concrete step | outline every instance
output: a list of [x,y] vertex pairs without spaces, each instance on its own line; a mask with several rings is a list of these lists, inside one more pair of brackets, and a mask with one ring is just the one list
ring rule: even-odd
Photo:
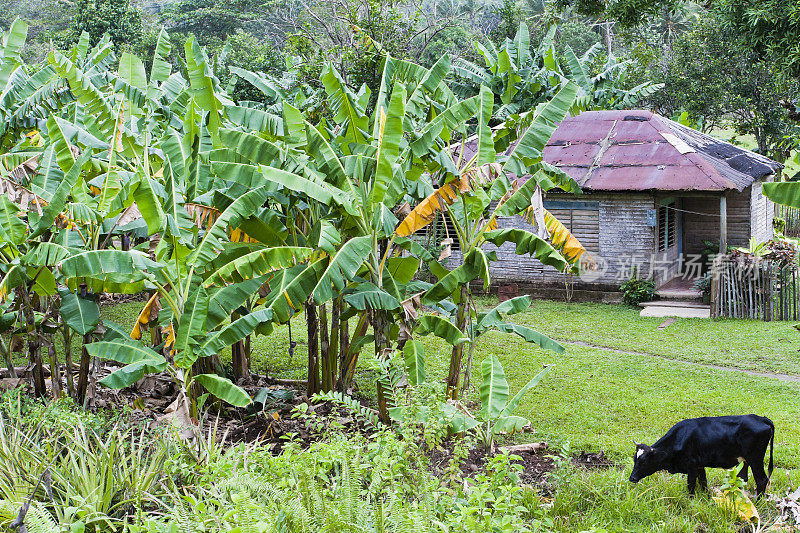
[[658,296],[663,300],[683,300],[702,299],[702,292],[694,289],[662,289],[657,291]]
[[687,307],[661,306],[651,305],[643,308],[639,315],[643,317],[668,317],[691,318],[710,318],[710,306],[700,307]]
[[702,308],[708,309],[709,305],[703,303],[701,299],[694,299],[690,300],[657,300],[639,303],[640,307],[650,307],[654,306],[661,307],[671,307]]

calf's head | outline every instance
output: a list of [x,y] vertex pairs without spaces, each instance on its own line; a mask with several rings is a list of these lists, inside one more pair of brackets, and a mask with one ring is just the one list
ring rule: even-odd
[[634,457],[634,466],[629,481],[635,483],[644,478],[660,470],[665,469],[666,454],[662,451],[654,449],[644,444],[640,444],[636,443],[636,451]]

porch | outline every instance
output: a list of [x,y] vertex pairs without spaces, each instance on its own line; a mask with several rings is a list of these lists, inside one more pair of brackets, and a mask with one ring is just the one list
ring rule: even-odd
[[656,197],[655,202],[656,206],[652,218],[655,240],[653,277],[659,290],[664,292],[663,299],[694,298],[693,284],[708,270],[710,260],[715,254],[726,253],[728,246],[746,246],[751,233],[750,216],[750,188],[740,193],[735,191],[717,195],[701,194]]

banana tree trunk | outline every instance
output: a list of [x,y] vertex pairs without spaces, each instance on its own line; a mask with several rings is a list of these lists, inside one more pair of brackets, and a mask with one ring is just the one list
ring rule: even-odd
[[319,322],[320,344],[320,358],[321,376],[320,391],[326,391],[330,390],[330,362],[329,358],[330,344],[328,328],[327,303],[319,306],[318,310]]
[[73,376],[71,344],[72,337],[70,328],[63,323],[61,328],[63,339],[63,345],[65,360],[65,375],[66,379],[67,393],[70,397],[75,398],[75,388],[73,380]]
[[[387,358],[386,354],[390,346],[388,336],[388,322],[385,311],[375,310],[372,313],[372,319],[373,331],[375,339],[375,353],[377,358],[382,359]],[[382,383],[378,380],[377,385],[378,409],[380,418],[385,424],[389,424],[391,420],[389,416],[389,407],[387,399],[387,391],[385,391]]]
[[468,355],[467,361],[464,367],[462,382],[461,387],[461,396],[463,397],[468,389],[470,384],[472,363],[473,363],[474,351],[476,343],[474,337],[469,337],[471,338]]
[[345,381],[347,374],[348,367],[347,366],[348,354],[350,345],[349,328],[349,320],[340,320],[339,335],[339,353],[333,355],[338,357],[339,371],[336,383],[336,390],[343,392],[346,390]]
[[[459,398],[460,388],[459,384],[461,373],[464,346],[464,342],[452,348],[447,384],[447,396],[451,399],[455,399]],[[469,309],[469,289],[467,283],[461,286],[461,298],[458,306],[456,327],[457,326],[461,332],[466,332],[466,326]]]
[[307,392],[308,398],[320,391],[319,362],[319,356],[318,352],[319,346],[319,321],[317,315],[317,306],[311,302],[306,302],[305,307],[307,324],[308,340],[307,346],[308,348],[308,369]]
[[29,337],[28,344],[29,359],[33,364],[33,370],[34,392],[36,397],[45,397],[47,393],[44,375],[44,367],[41,352],[41,343],[37,332],[35,327]]
[[[76,403],[86,406],[87,401],[87,391],[89,386],[91,358],[86,347],[89,344],[93,342],[92,333],[84,334],[82,340],[82,347],[80,364],[76,390]],[[86,298],[97,298],[97,295],[87,292],[87,286],[84,284],[80,287],[81,297]]]
[[51,372],[51,384],[52,396],[55,400],[61,397],[61,377],[59,363],[52,337],[51,335],[48,342],[48,355]]
[[324,392],[332,391],[336,383],[336,377],[338,364],[340,331],[340,319],[341,299],[337,298],[332,301],[331,320],[329,343],[323,365],[323,373],[322,386]]
[[[234,378],[237,383],[241,380],[249,381],[249,364],[244,340],[240,340],[232,345],[232,362]],[[232,313],[231,318],[231,323],[241,317],[238,313]]]
[[88,352],[86,346],[92,342],[92,337],[91,333],[82,336],[82,346],[80,364],[78,372],[78,376],[76,392],[76,403],[79,405],[84,405],[86,401],[86,394],[89,382],[91,357]]
[[[345,334],[346,339],[342,341],[343,355],[341,361],[341,373],[340,380],[342,384],[339,390],[344,392],[351,387],[360,352],[360,350],[353,349],[353,342],[346,335],[346,327]],[[370,321],[368,312],[363,312],[360,317],[352,337],[352,340],[356,340],[366,334]]]
[[28,357],[29,361],[33,366],[32,376],[35,396],[40,397],[46,396],[46,386],[44,376],[44,370],[41,352],[41,346],[38,328],[35,323],[34,304],[31,299],[26,286],[18,287],[18,294],[22,303],[22,308],[26,326],[28,349]]
[[12,355],[9,349],[4,340],[0,336],[0,351],[9,371],[9,377],[13,378],[17,377]]

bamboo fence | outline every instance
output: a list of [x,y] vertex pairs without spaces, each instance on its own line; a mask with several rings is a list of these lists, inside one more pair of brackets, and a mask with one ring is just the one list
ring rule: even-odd
[[785,227],[783,233],[788,237],[800,237],[800,209],[792,207],[776,204],[775,207],[775,217],[782,218],[785,222]]
[[711,317],[716,318],[737,318],[756,319],[765,321],[784,320],[798,320],[798,289],[800,283],[797,265],[782,266],[773,261],[759,260],[744,262],[740,260],[731,260],[727,255],[716,258],[712,268],[711,297]]

